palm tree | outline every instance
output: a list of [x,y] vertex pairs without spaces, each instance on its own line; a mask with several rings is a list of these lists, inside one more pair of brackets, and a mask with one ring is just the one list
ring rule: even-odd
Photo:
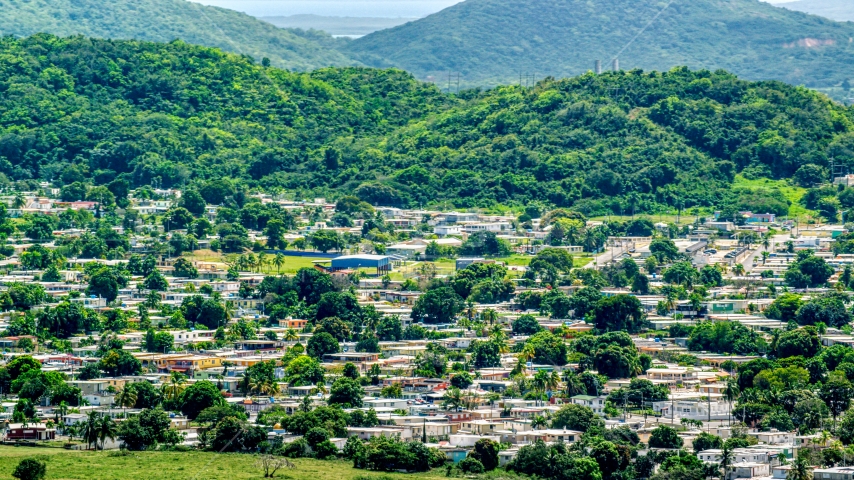
[[79,425],[75,424],[70,424],[72,425],[65,426],[63,429],[63,433],[69,436],[70,441],[73,441],[73,437],[77,435],[78,435],[78,431]]
[[474,302],[470,299],[466,301],[466,314],[468,318],[469,322],[473,321],[476,311]]
[[724,480],[729,480],[729,469],[733,462],[735,457],[730,446],[724,445],[721,453],[721,457],[720,466],[724,471]]
[[114,441],[118,432],[118,426],[114,420],[108,415],[102,415],[97,424],[97,437],[101,443],[101,450],[103,450],[105,446],[105,442],[107,438]]
[[722,391],[724,398],[729,404],[729,421],[730,427],[732,424],[732,404],[738,397],[740,393],[737,383],[734,379],[730,377],[726,382],[726,386]]
[[739,263],[734,265],[732,269],[734,274],[738,276],[742,276],[744,274],[745,270],[743,265]]
[[89,411],[86,422],[82,424],[82,428],[79,434],[83,440],[87,443],[87,448],[91,448],[94,443],[97,448],[98,434],[98,425],[100,422],[100,413],[93,411]]
[[26,200],[24,196],[19,193],[15,195],[12,206],[13,208],[18,209],[23,208],[26,204]]
[[509,345],[508,347],[506,336],[503,331],[499,331],[494,333],[490,336],[490,340],[498,349],[499,353],[503,354],[509,352]]
[[277,274],[280,274],[280,270],[281,268],[285,263],[285,257],[282,253],[277,253],[272,260],[272,264],[275,266],[277,270]]
[[776,456],[777,461],[778,461],[780,466],[785,465],[788,463],[788,458],[785,453],[781,452]]
[[284,340],[287,341],[295,341],[299,339],[298,334],[295,329],[291,328],[288,328],[283,335]]
[[768,257],[769,259],[770,254],[771,253],[766,250],[761,252],[762,260],[763,260],[763,264],[764,266],[767,262]]
[[132,408],[136,403],[138,396],[136,390],[125,387],[116,394],[116,401],[120,407],[125,408]]
[[560,376],[556,371],[552,371],[546,383],[546,387],[548,390],[555,391],[559,387],[560,383]]
[[182,393],[185,388],[185,382],[186,376],[179,372],[171,372],[169,383],[165,384],[162,388],[165,396],[173,400],[177,400],[178,396]]
[[486,309],[481,313],[481,317],[484,323],[486,323],[490,325],[494,325],[498,317],[497,312],[492,309]]
[[454,387],[450,387],[445,393],[443,397],[443,404],[446,409],[452,409],[456,410],[463,405],[464,401],[462,393],[459,389]]
[[68,405],[66,401],[61,401],[57,408],[56,407],[55,412],[58,416],[58,423],[64,424],[64,418],[68,413]]
[[787,480],[812,480],[812,468],[805,459],[797,458],[786,476]]
[[578,375],[570,369],[564,371],[563,379],[565,386],[566,394],[571,397],[577,395],[586,394],[587,390],[585,386]]
[[257,260],[258,271],[260,274],[263,269],[269,262],[267,258],[268,254],[267,255],[264,251],[258,253]]

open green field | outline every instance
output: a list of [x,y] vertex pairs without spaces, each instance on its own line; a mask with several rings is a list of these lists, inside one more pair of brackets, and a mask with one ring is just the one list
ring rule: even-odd
[[808,189],[792,185],[788,180],[777,180],[762,178],[764,179],[749,180],[738,174],[734,179],[733,187],[739,187],[748,188],[756,190],[766,190],[779,189],[783,194],[791,203],[789,210],[789,217],[795,217],[799,216],[806,217],[813,217],[815,212],[807,209],[800,204],[800,200],[806,193]]
[[[255,465],[255,459],[252,455],[240,454],[219,454],[208,452],[133,452],[122,457],[110,452],[70,451],[57,448],[8,447],[4,446],[0,448],[0,479],[10,479],[15,466],[24,458],[35,457],[47,464],[47,480],[67,479],[94,480],[250,480],[263,479],[263,473]],[[436,471],[420,474],[380,473],[354,469],[349,461],[321,461],[310,459],[291,460],[297,466],[293,469],[284,469],[277,472],[276,478],[299,480],[401,480],[406,479],[419,480],[444,478],[444,471]]]
[[[260,269],[260,273],[274,275],[279,273],[292,275],[302,268],[311,268],[314,266],[313,262],[320,260],[330,260],[327,258],[301,257],[295,256],[285,256],[285,261],[280,270],[271,263],[274,255],[268,253],[264,261],[268,263]],[[225,266],[227,259],[223,254],[209,250],[198,250],[190,254],[185,255],[196,261],[219,263]]]

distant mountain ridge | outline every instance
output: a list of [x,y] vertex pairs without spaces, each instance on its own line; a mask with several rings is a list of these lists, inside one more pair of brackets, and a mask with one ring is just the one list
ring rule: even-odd
[[219,48],[227,51],[250,55],[258,62],[264,57],[269,58],[273,65],[290,69],[307,70],[329,66],[352,65],[356,63],[336,49],[332,38],[318,33],[284,30],[245,14],[234,11],[181,0],[0,0],[0,34],[23,37],[42,32],[63,36],[82,34],[86,36],[115,39],[133,39],[164,42],[180,39],[190,43]]
[[468,0],[423,19],[369,35],[349,43],[344,49],[364,63],[378,67],[395,66],[412,72],[421,79],[432,74],[441,78],[451,72],[459,72],[464,82],[495,84],[517,81],[521,74],[558,77],[577,75],[593,68],[594,60],[601,60],[605,69],[617,54],[623,69],[665,70],[683,64],[691,68],[726,69],[752,81],[772,79],[815,87],[833,85],[854,77],[854,63],[849,61],[854,52],[854,26],[784,9],[756,0],[709,0],[675,1],[670,4],[657,0],[537,0]]
[[260,19],[281,28],[297,28],[307,30],[312,29],[324,31],[332,35],[351,36],[363,36],[379,30],[395,27],[408,22],[417,20],[417,18],[393,18],[371,17],[340,17],[313,15],[293,15],[285,16],[260,17]]
[[837,21],[850,21],[854,22],[854,1],[850,0],[801,0],[797,1],[778,4],[778,6],[788,9],[825,17]]

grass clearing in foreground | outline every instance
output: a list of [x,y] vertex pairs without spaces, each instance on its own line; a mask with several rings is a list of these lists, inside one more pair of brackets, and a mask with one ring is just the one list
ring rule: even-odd
[[[15,467],[22,459],[33,457],[45,462],[47,466],[46,480],[171,480],[179,479],[192,480],[261,480],[264,474],[255,465],[255,457],[247,454],[219,454],[208,452],[131,452],[126,455],[117,455],[115,451],[100,452],[84,451],[69,451],[58,448],[9,447],[4,445],[0,450],[0,479],[10,478]],[[354,480],[358,478],[365,480],[407,479],[422,480],[444,478],[444,472],[436,471],[418,474],[406,474],[373,472],[354,469],[350,461],[322,461],[310,459],[294,459],[295,468],[279,470],[275,478],[289,478],[293,480]]]

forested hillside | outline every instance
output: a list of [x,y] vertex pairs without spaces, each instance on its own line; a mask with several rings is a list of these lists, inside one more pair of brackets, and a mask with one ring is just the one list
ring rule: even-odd
[[116,39],[133,39],[166,42],[178,39],[191,43],[214,47],[254,57],[258,61],[267,56],[276,66],[292,69],[305,70],[334,65],[339,66],[355,64],[332,47],[336,41],[324,34],[284,30],[245,14],[230,10],[206,6],[184,0],[0,0],[0,35],[29,36],[38,33],[49,33],[61,36],[76,35]]
[[299,198],[320,194],[332,198],[353,193],[373,204],[410,206],[437,204],[460,207],[523,204],[536,201],[575,208],[586,213],[653,211],[660,206],[710,205],[786,213],[786,197],[770,189],[760,193],[729,188],[737,171],[748,177],[796,178],[806,184],[826,179],[828,158],[854,166],[854,110],[835,104],[816,92],[775,82],[747,83],[727,73],[676,69],[666,73],[621,72],[545,81],[532,88],[509,87],[447,95],[401,71],[351,68],[295,73],[258,65],[245,58],[178,42],[163,44],[129,41],[107,41],[42,35],[20,40],[7,37],[0,41],[0,172],[13,182],[40,179],[62,184],[79,180],[105,184],[124,178],[132,185],[178,186],[215,181],[226,196],[258,185],[269,191],[286,191]]
[[345,48],[359,59],[372,66],[394,66],[412,72],[420,78],[433,74],[438,79],[447,78],[449,71],[460,72],[462,82],[470,84],[518,82],[520,74],[561,77],[581,74],[592,69],[597,58],[607,68],[611,59],[618,56],[623,69],[667,70],[678,65],[712,70],[725,69],[751,80],[777,80],[814,87],[832,86],[854,77],[854,65],[849,60],[854,52],[854,26],[776,7],[758,0],[697,0],[678,2],[661,2],[657,0],[468,0],[426,18],[391,29],[377,32],[352,42]]

